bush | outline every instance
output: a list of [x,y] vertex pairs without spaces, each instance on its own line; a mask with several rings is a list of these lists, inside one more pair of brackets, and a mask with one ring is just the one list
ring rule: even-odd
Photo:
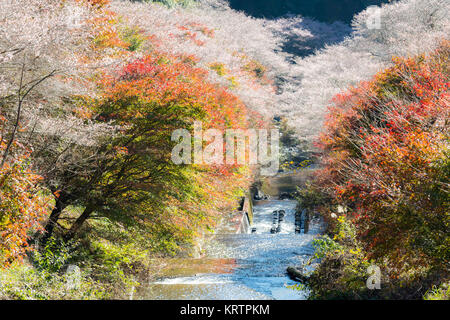
[[332,239],[327,235],[319,238],[314,241],[315,253],[310,263],[317,259],[320,263],[318,268],[314,270],[308,282],[308,286],[311,290],[310,299],[359,299],[372,297],[371,293],[368,289],[366,283],[368,276],[367,269],[371,264],[365,255],[360,243],[356,240],[356,232],[355,228],[350,221],[346,220],[344,216],[340,216],[337,220],[335,230],[333,230],[334,237]]
[[52,273],[45,270],[38,270],[27,264],[14,263],[7,269],[0,269],[0,299],[40,300],[81,299],[101,299],[107,297],[107,293],[94,281],[86,274],[82,272],[78,275]]
[[46,271],[51,273],[55,273],[60,271],[69,261],[72,256],[73,246],[74,246],[73,242],[67,243],[59,239],[52,237],[46,243],[43,248],[40,248],[32,253],[32,261],[37,270],[42,271]]
[[449,283],[443,283],[440,287],[435,286],[426,293],[424,297],[425,300],[450,300],[450,287]]
[[[447,281],[448,275],[446,268],[449,258],[448,214],[449,208],[448,185],[449,173],[448,132],[446,124],[450,107],[448,103],[449,81],[449,43],[445,41],[437,50],[428,55],[421,55],[406,59],[394,58],[394,66],[376,75],[372,80],[335,97],[319,144],[325,154],[323,166],[317,177],[318,186],[330,199],[346,208],[346,216],[351,222],[352,228],[347,230],[342,229],[346,224],[338,224],[335,236],[347,251],[362,248],[368,258],[383,266],[389,288],[383,295],[403,298],[410,297],[415,298],[432,286]],[[353,264],[344,255],[338,258],[343,275],[352,275],[353,271],[344,269]],[[356,248],[351,241],[341,236],[349,234],[361,244]],[[327,220],[332,220],[328,209]]]

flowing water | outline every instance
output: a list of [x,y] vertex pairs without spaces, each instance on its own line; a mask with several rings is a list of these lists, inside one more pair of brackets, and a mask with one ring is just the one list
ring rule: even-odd
[[[254,222],[251,227],[256,229],[256,233],[250,234],[217,234],[206,241],[206,257],[201,259],[185,259],[173,261],[174,266],[168,275],[150,284],[148,288],[148,298],[155,299],[177,299],[200,300],[221,299],[219,300],[240,299],[250,300],[255,299],[279,299],[284,300],[305,299],[308,293],[287,288],[287,286],[295,284],[286,274],[286,267],[302,265],[313,253],[312,240],[320,233],[321,223],[312,220],[308,234],[295,234],[295,201],[259,201],[254,207]],[[274,210],[285,210],[286,214],[279,233],[275,234],[270,233]]]

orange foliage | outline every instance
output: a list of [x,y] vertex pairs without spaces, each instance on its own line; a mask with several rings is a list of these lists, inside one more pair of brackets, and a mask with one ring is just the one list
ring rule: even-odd
[[339,203],[346,204],[354,218],[360,234],[370,252],[376,256],[386,254],[408,256],[422,263],[439,263],[448,258],[448,237],[444,236],[448,222],[448,164],[448,124],[450,105],[449,42],[444,42],[440,48],[428,56],[420,56],[406,59],[394,58],[394,66],[378,74],[369,82],[362,83],[356,88],[352,88],[346,93],[335,96],[319,145],[326,153],[324,168],[319,175],[322,187],[333,195]]
[[[48,204],[49,198],[40,193],[40,188],[36,185],[42,178],[31,171],[28,162],[29,153],[17,156],[17,159],[6,162],[3,168],[0,169],[0,262],[5,266],[16,259],[21,260],[30,248],[28,242],[31,231],[37,231],[41,229],[40,222],[46,217],[49,208]],[[0,151],[3,153],[6,144],[2,140]]]
[[[125,127],[131,123],[141,125],[139,119],[148,124],[148,117],[157,117],[161,119],[154,119],[155,127],[148,131],[154,136],[160,135],[162,140],[170,139],[171,130],[166,120],[176,117],[181,121],[193,122],[195,120],[203,120],[203,131],[212,128],[220,130],[244,128],[248,127],[246,106],[235,96],[222,87],[208,82],[208,71],[194,67],[191,62],[194,57],[176,56],[154,52],[135,60],[112,74],[104,74],[99,84],[102,92],[100,101],[101,109],[98,119],[102,121],[112,121]],[[233,193],[237,188],[248,186],[247,173],[239,173],[239,165],[229,166],[225,165],[209,166],[193,166],[189,172],[194,191],[189,199],[179,195],[168,197],[167,206],[172,213],[166,218],[176,226],[189,230],[200,230],[207,225],[214,225],[215,217],[224,209],[229,210],[237,202]],[[156,116],[153,110],[159,110]],[[164,124],[164,128],[156,126]]]

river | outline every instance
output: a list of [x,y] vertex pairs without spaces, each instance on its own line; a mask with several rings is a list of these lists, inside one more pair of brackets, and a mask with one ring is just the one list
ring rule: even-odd
[[[308,295],[307,290],[299,291],[286,287],[295,284],[286,274],[286,268],[291,265],[298,266],[307,260],[313,253],[312,241],[321,231],[321,223],[312,219],[308,234],[295,234],[295,212],[296,202],[291,200],[267,200],[256,202],[254,206],[254,220],[251,227],[256,229],[256,233],[251,234],[221,233],[216,234],[207,239],[205,247],[206,254],[204,258],[198,259],[179,259],[173,262],[171,270],[164,276],[148,285],[147,299],[182,300],[228,300],[232,299],[257,300],[299,300],[306,299]],[[286,214],[279,233],[270,234],[274,210],[285,210]]]

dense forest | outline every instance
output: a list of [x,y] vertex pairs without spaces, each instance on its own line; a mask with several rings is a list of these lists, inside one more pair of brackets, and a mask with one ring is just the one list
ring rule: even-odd
[[[450,3],[445,0],[357,1],[224,1],[220,0],[182,1],[60,0],[1,0],[0,9],[0,299],[125,299],[166,264],[166,258],[198,255],[198,244],[221,224],[225,213],[234,211],[257,178],[259,166],[244,164],[176,164],[170,159],[177,142],[172,133],[178,129],[194,130],[194,121],[201,121],[204,129],[272,129],[278,122],[316,168],[307,186],[296,193],[298,205],[320,215],[327,229],[315,242],[314,262],[317,266],[299,288],[309,287],[311,299],[449,299],[449,203],[450,19]],[[366,269],[374,263],[383,269],[383,289],[375,291],[366,289]],[[67,266],[79,266],[79,284],[68,288]],[[375,28],[368,22],[375,13],[380,23]]]

